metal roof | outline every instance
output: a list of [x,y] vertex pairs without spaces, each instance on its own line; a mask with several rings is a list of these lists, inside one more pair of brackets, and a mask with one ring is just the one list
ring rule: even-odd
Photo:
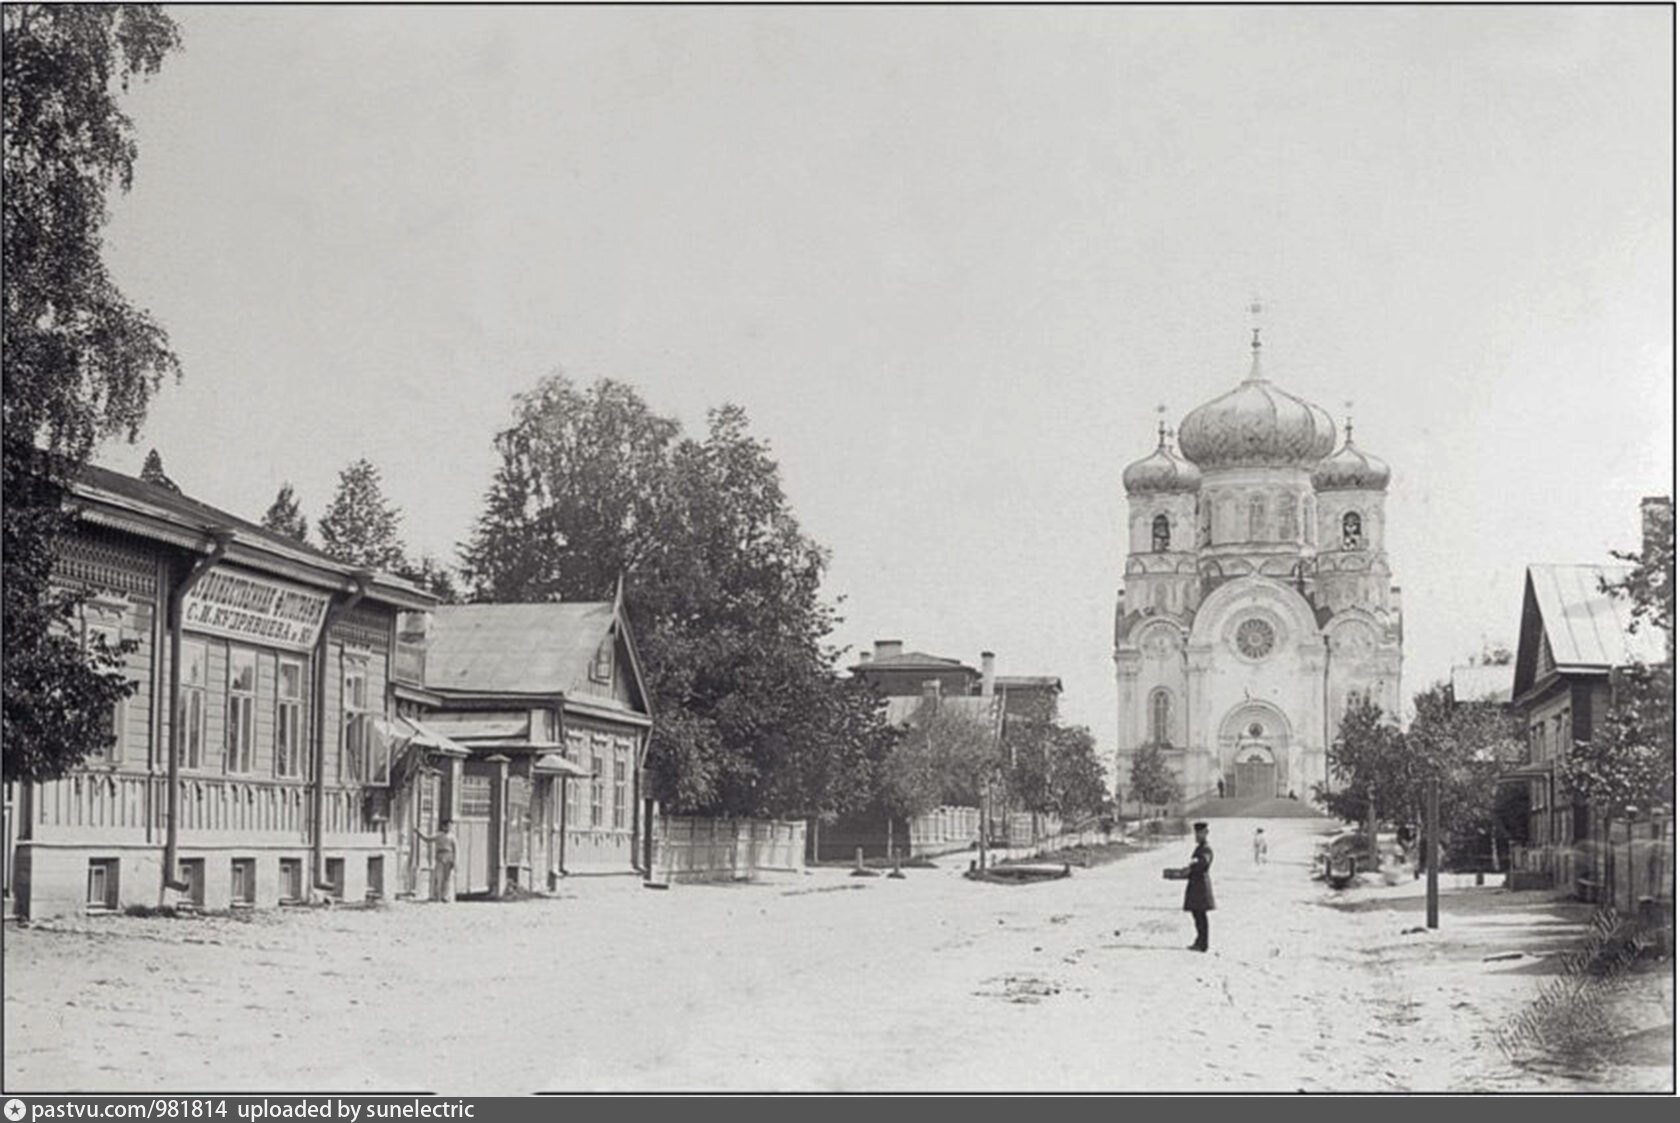
[[440,606],[434,612],[428,638],[425,685],[435,689],[542,694],[572,693],[586,680],[592,659],[616,618],[613,602],[590,602]]
[[1601,585],[1624,580],[1632,567],[1595,564],[1546,564],[1528,566],[1528,575],[1555,664],[1561,669],[1606,669],[1636,661],[1657,663],[1667,659],[1666,646],[1656,629],[1646,626],[1630,634],[1631,604],[1627,598],[1606,593]]

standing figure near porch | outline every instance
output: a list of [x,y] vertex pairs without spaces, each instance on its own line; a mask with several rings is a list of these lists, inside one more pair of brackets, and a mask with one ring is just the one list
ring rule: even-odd
[[456,857],[456,842],[452,832],[452,823],[447,819],[440,823],[437,834],[428,835],[415,829],[421,840],[433,846],[431,899],[435,901],[453,901],[455,897],[453,876]]
[[1196,844],[1190,864],[1186,869],[1187,881],[1182,909],[1192,914],[1196,930],[1196,939],[1189,949],[1206,953],[1209,946],[1209,927],[1207,915],[1215,906],[1209,871],[1213,860],[1213,852],[1208,843],[1208,823],[1198,821],[1194,826]]

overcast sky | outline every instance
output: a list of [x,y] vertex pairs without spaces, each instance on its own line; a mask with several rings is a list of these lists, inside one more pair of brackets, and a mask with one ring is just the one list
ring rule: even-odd
[[1670,491],[1673,471],[1673,13],[1658,8],[577,8],[203,7],[174,9],[186,47],[128,98],[141,151],[133,192],[115,203],[106,246],[119,285],[167,327],[186,379],[159,394],[138,444],[106,446],[103,463],[134,472],[152,445],[189,494],[255,519],[289,479],[313,521],[349,460],[366,455],[381,469],[411,547],[452,559],[479,511],[513,395],[557,368],[583,383],[612,376],[699,432],[708,406],[738,401],[782,465],[787,493],[806,531],[833,551],[827,593],[846,597],[838,640],[861,650],[878,637],[972,662],[993,649],[1000,674],[1059,674],[1066,718],[1091,725],[1105,757],[1115,748],[1112,610],[1123,562],[1121,469],[1153,448],[1156,403],[1175,421],[1244,377],[1251,298],[1261,297],[1269,377],[1341,417],[1351,400],[1359,444],[1391,462],[1389,561],[1404,592],[1408,695],[1490,640],[1515,642],[1525,563],[1598,560],[1636,544],[1640,496]]

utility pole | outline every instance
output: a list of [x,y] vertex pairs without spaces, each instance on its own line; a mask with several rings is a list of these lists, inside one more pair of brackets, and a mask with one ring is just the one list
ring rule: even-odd
[[1427,781],[1426,794],[1426,828],[1427,866],[1426,896],[1427,928],[1436,930],[1439,926],[1438,884],[1439,852],[1439,779],[1433,776]]

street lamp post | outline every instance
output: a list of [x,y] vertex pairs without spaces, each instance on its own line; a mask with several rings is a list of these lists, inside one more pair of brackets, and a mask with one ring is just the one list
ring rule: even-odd
[[1439,923],[1438,881],[1439,857],[1439,779],[1431,775],[1426,788],[1426,836],[1427,858],[1426,905],[1426,924],[1429,929],[1438,929]]

